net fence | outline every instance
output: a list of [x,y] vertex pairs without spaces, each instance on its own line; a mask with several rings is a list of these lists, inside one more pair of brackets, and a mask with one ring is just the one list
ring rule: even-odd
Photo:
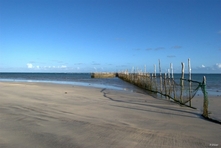
[[128,73],[127,74],[123,73],[119,73],[118,76],[120,78],[141,88],[148,90],[152,92],[158,93],[177,102],[181,103],[179,104],[184,104],[188,106],[191,106],[191,99],[196,95],[197,91],[201,88],[203,92],[207,93],[206,92],[203,88],[201,82],[185,79],[181,79],[167,78],[165,75],[164,77],[159,75],[157,76],[151,76],[148,74]]

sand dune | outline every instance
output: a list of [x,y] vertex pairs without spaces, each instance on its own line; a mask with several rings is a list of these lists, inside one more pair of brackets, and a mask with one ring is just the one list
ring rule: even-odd
[[210,147],[212,143],[217,147],[221,147],[221,125],[204,120],[200,116],[199,110],[190,109],[186,107],[182,107],[166,100],[156,99],[145,94],[123,91],[112,90],[103,88],[82,87],[76,86],[41,83],[18,83],[0,82],[0,148],[28,148],[32,147],[41,148],[106,148],[136,148],[150,147],[175,148],[183,148],[187,147],[196,148]]

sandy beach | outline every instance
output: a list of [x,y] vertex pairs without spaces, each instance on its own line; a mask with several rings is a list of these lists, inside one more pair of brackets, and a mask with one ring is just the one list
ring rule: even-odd
[[[221,125],[203,119],[199,110],[183,107],[167,100],[153,98],[153,97],[146,94],[102,88],[83,87],[70,85],[53,84],[45,83],[30,83],[0,82],[0,148],[29,148],[33,147],[38,148],[114,148],[144,148],[148,147],[157,148],[187,148],[221,147]],[[196,98],[193,103],[198,103]],[[220,104],[221,101],[215,102]]]

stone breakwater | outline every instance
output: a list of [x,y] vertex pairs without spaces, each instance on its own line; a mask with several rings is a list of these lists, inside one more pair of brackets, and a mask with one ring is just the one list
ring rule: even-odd
[[115,73],[91,73],[91,78],[112,78],[117,76],[117,74]]

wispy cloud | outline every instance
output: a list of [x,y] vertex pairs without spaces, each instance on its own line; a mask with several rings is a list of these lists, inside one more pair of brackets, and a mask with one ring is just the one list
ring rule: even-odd
[[133,50],[140,51],[142,49],[138,48],[134,48]]
[[127,65],[117,65],[119,66],[115,66],[118,67],[127,67]]
[[175,58],[177,56],[173,55],[169,55],[166,57],[171,58]]
[[35,67],[30,63],[27,63],[27,67],[30,69]]
[[155,50],[164,50],[166,48],[164,47],[159,47],[155,48]]
[[217,63],[211,66],[207,66],[203,65],[203,64],[197,67],[193,68],[193,71],[202,72],[207,72],[212,73],[216,72],[214,73],[221,72],[221,63]]
[[149,51],[153,49],[152,48],[148,48],[145,50]]
[[67,68],[67,66],[66,65],[62,65],[61,68]]
[[41,66],[43,67],[39,67],[42,68],[47,69],[54,68],[51,66]]
[[219,33],[217,34],[221,34],[221,30],[217,32]]
[[176,45],[174,46],[170,47],[174,49],[178,49],[182,48],[182,46]]
[[101,65],[101,64],[95,61],[92,61],[92,65]]
[[100,65],[100,63],[94,63],[91,65]]
[[216,63],[215,65],[216,67],[221,69],[221,63]]
[[64,69],[69,67],[67,65],[53,66],[48,65],[38,66],[40,65],[35,66],[31,63],[28,63],[26,64],[28,69],[42,70],[53,69]]

